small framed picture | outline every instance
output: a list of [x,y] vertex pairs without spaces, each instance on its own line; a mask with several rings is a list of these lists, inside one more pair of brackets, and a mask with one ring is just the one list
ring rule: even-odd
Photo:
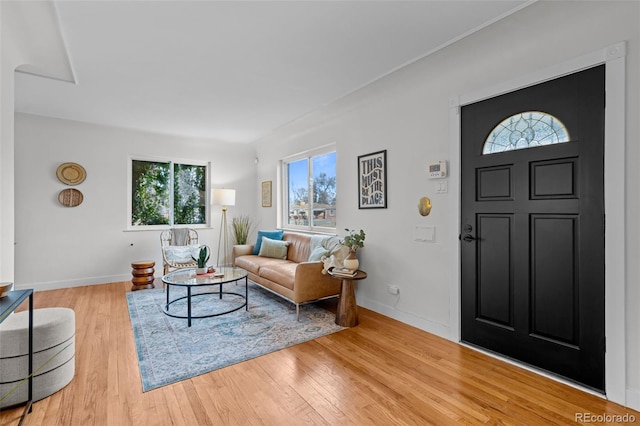
[[387,150],[359,156],[358,157],[358,201],[360,209],[387,208],[387,187],[386,164],[386,156]]
[[262,200],[262,207],[271,207],[272,205],[272,181],[263,181],[262,184],[261,196]]

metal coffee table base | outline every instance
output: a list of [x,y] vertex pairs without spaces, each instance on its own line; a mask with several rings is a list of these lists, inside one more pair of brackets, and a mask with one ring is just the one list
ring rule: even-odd
[[[167,315],[176,318],[183,319],[187,319],[188,327],[190,327],[193,319],[209,318],[228,314],[239,310],[243,308],[248,311],[248,278],[244,276],[245,284],[245,294],[234,292],[222,291],[222,285],[229,283],[213,283],[208,285],[219,285],[219,291],[192,294],[192,287],[186,287],[188,294],[170,301],[170,292],[171,284],[166,287],[167,301],[162,311]],[[192,315],[192,298],[201,296],[218,295],[221,300],[222,299],[222,294],[239,296],[244,299],[244,303],[232,309],[207,315]],[[187,300],[187,315],[178,315],[170,312],[169,310],[171,305],[185,299]]]

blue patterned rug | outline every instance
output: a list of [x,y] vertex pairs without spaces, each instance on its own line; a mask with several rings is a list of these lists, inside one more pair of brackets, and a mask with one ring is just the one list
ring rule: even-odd
[[[243,309],[221,316],[203,319],[192,319],[192,327],[187,327],[187,320],[169,317],[161,311],[167,297],[161,288],[126,293],[144,392],[307,341],[345,329],[335,324],[335,314],[312,304],[300,306],[300,321],[296,321],[295,305],[268,292],[249,281],[249,311]],[[226,295],[220,300],[216,294],[192,298],[192,315],[202,314],[204,309],[220,312],[242,304],[242,297]],[[171,306],[171,312],[186,314],[186,304],[183,300]],[[244,293],[244,281],[242,284],[225,286],[223,290]],[[171,287],[171,299],[182,294],[186,295],[186,290]]]

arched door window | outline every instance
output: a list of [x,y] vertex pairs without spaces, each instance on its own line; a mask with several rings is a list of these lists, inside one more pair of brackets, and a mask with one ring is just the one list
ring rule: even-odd
[[483,146],[483,155],[491,154],[546,145],[561,143],[569,141],[569,132],[563,123],[557,118],[552,115],[543,112],[535,111],[527,111],[510,116],[497,125],[490,133]]

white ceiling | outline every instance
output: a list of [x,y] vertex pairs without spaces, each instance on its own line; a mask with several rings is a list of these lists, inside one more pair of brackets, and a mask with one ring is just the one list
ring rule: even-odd
[[284,124],[334,101],[527,5],[529,1],[327,1],[139,1],[55,1],[60,28],[77,84],[24,73],[16,74],[16,111],[163,133],[237,142],[252,142]]

